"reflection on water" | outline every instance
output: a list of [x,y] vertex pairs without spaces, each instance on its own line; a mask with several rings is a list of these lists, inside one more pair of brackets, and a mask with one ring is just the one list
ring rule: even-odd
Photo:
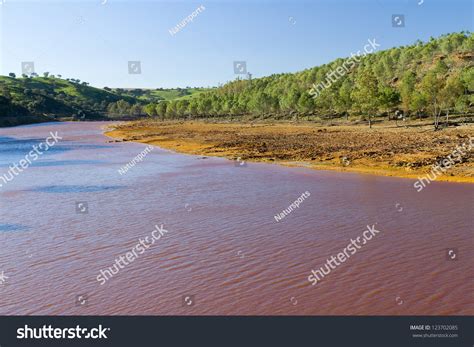
[[23,225],[19,224],[0,224],[0,232],[6,232],[17,231],[21,231],[28,230],[29,228]]
[[[34,163],[35,166],[55,166],[76,165],[85,165],[98,164],[105,163],[104,161],[94,160],[51,160],[45,159],[47,160],[43,160],[35,162]],[[11,163],[2,163],[4,164],[0,164],[0,168],[6,168],[7,171],[10,166],[11,166]]]
[[[101,129],[104,123],[51,123],[0,129],[0,176],[53,130],[64,138],[15,178],[0,188],[0,268],[9,279],[8,285],[0,286],[0,314],[210,314],[395,315],[474,314],[472,271],[474,189],[472,185],[435,182],[418,194],[412,180],[320,171],[253,163],[240,167],[225,159],[197,157],[156,149],[123,176],[117,172],[147,146],[133,143],[109,143]],[[315,287],[306,280],[311,270],[320,266],[373,223],[382,232]],[[100,270],[108,267],[150,233],[157,224],[170,231],[168,235],[121,271],[102,287],[96,279]],[[287,207],[306,190],[311,194],[300,207],[278,223],[272,217]],[[88,295],[88,305],[79,307],[75,304],[77,295]],[[182,295],[195,297],[195,306],[183,307]],[[445,255],[453,247],[459,255],[454,262]]]
[[51,186],[37,187],[30,190],[32,192],[56,193],[76,193],[97,192],[101,192],[109,190],[113,190],[123,188],[120,186],[85,186],[73,185],[69,186],[63,185],[65,186]]

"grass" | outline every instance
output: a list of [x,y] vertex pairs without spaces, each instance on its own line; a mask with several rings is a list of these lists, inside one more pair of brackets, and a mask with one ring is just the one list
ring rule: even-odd
[[128,89],[122,94],[132,96],[137,96],[138,100],[150,103],[153,102],[157,102],[162,100],[166,101],[182,99],[187,99],[195,96],[203,92],[209,91],[212,88],[181,88],[177,89],[140,89],[142,92],[142,94],[137,94],[138,89]]

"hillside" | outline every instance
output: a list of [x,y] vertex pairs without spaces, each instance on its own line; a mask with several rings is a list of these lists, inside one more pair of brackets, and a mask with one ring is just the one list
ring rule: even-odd
[[366,122],[370,125],[384,119],[432,118],[435,129],[449,122],[449,116],[465,122],[473,122],[474,104],[474,34],[467,32],[449,34],[423,42],[419,41],[411,45],[393,48],[361,56],[356,60],[350,57],[338,59],[327,64],[295,73],[278,74],[251,80],[235,80],[217,88],[137,89],[98,89],[76,79],[65,79],[45,73],[43,77],[0,77],[0,126],[55,119],[91,120],[98,119],[133,119],[149,116],[165,119],[214,118],[234,119],[240,121],[256,119],[300,119],[314,121],[343,119],[355,122]]
[[25,77],[18,78],[10,73],[10,77],[0,76],[0,125],[12,125],[49,120],[72,119],[102,119],[107,116],[107,109],[109,105],[121,101],[136,105],[137,101],[133,98],[119,95],[102,89],[91,87],[87,83],[72,79],[65,80],[55,76],[46,75],[45,77]]
[[124,95],[136,98],[141,101],[151,103],[156,103],[162,101],[168,101],[180,99],[186,99],[199,94],[206,91],[210,91],[212,88],[195,88],[188,87],[184,88],[167,89],[165,88],[149,89],[139,89],[141,88],[130,89],[114,88],[116,89],[104,88],[110,90],[119,95]]
[[86,82],[74,79],[66,79],[46,73],[43,77],[35,76],[28,76],[16,77],[13,73],[8,77],[0,75],[0,126],[8,126],[55,120],[87,120],[110,119],[132,119],[146,116],[143,106],[152,102],[167,101],[187,98],[210,89],[203,88],[165,89],[160,88],[151,90],[143,89],[112,89],[107,87],[103,89],[92,87]]
[[[356,62],[351,62],[351,58],[341,58],[327,64],[297,73],[278,74],[252,80],[239,80],[230,82],[219,88],[186,99],[170,101],[148,106],[150,113],[164,119],[223,117],[238,119],[304,119],[308,120],[341,118],[372,122],[377,121],[377,117],[418,118],[433,117],[436,128],[440,123],[440,118],[454,114],[467,117],[466,121],[472,121],[474,101],[474,34],[467,32],[444,35],[438,38],[432,38],[427,42],[419,41],[412,45],[393,48],[362,56]],[[343,67],[347,67],[344,73]]]

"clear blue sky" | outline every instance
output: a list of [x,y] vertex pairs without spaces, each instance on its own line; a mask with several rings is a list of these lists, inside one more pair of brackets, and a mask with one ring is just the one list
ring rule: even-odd
[[[424,40],[446,33],[473,29],[473,6],[471,0],[422,0],[393,0],[325,0],[303,1],[296,0],[276,1],[156,1],[108,0],[104,6],[102,0],[62,1],[40,0],[0,0],[1,37],[0,73],[4,75],[13,72],[21,74],[21,61],[34,61],[37,74],[46,71],[66,77],[78,78],[95,86],[155,88],[159,87],[212,86],[235,79],[233,61],[246,61],[248,70],[256,77],[285,72],[294,72],[325,63],[361,49],[368,39],[375,38],[383,49],[412,43],[418,39]],[[202,4],[206,9],[183,29],[173,36],[167,32]],[[141,61],[142,73],[134,76],[128,73],[128,61]],[[405,14],[405,28],[392,28],[392,14]]]

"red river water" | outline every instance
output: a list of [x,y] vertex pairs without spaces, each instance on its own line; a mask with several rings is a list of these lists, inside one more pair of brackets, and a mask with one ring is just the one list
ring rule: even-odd
[[[473,232],[474,185],[434,182],[418,193],[413,187],[413,180],[285,167],[258,163],[239,165],[223,158],[205,158],[175,153],[156,147],[122,176],[117,172],[147,147],[141,143],[110,143],[101,128],[108,123],[51,123],[0,129],[0,175],[8,175],[9,165],[17,163],[53,131],[63,138],[7,183],[0,182],[0,315],[415,315],[474,315],[473,292],[474,237]],[[307,280],[312,270],[323,266],[328,258],[340,252],[368,226],[374,225],[381,232],[314,286]],[[118,257],[127,253],[162,223],[167,232],[155,243],[102,284],[97,280],[100,270],[112,267]],[[298,207],[278,223],[274,218],[305,192],[311,193]]]

